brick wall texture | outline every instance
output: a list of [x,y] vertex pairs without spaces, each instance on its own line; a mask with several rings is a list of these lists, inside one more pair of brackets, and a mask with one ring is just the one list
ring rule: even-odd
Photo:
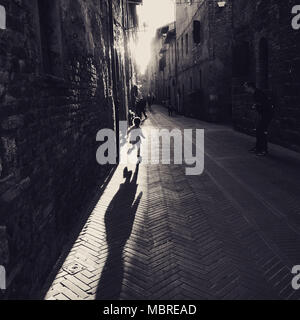
[[[51,11],[43,1],[30,0],[1,0],[0,5],[5,6],[7,17],[7,30],[0,30],[0,218],[1,233],[0,254],[0,264],[6,266],[8,277],[8,289],[3,297],[31,297],[40,287],[59,255],[70,230],[82,210],[83,199],[92,194],[98,179],[105,179],[109,166],[99,166],[96,161],[96,133],[103,128],[115,128],[115,123],[118,118],[126,118],[128,103],[127,94],[130,90],[129,76],[133,72],[127,60],[125,65],[124,48],[127,39],[124,30],[124,7],[122,1],[107,1],[51,0]],[[43,51],[45,47],[51,53],[48,57]],[[44,35],[43,26],[47,31]]]
[[[250,97],[243,92],[242,81],[252,81],[269,93],[276,105],[276,115],[270,130],[270,136],[273,141],[296,150],[300,150],[300,104],[299,100],[300,78],[300,32],[293,29],[291,23],[293,17],[291,13],[293,6],[300,3],[290,0],[285,1],[275,0],[261,0],[251,1],[240,0],[234,1],[233,16],[233,23],[234,40],[233,45],[238,47],[242,42],[249,48],[244,50],[244,59],[249,67],[241,73],[233,75],[233,119],[235,127],[246,132],[253,132],[256,114],[249,107],[253,103]],[[263,82],[261,78],[266,78]]]

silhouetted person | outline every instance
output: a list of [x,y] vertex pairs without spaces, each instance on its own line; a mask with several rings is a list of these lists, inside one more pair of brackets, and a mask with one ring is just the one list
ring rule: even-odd
[[131,234],[136,212],[142,197],[142,191],[136,199],[135,199],[138,186],[137,181],[139,169],[139,165],[137,165],[132,179],[131,181],[132,172],[125,168],[123,174],[125,182],[121,184],[119,189],[110,204],[105,215],[106,240],[108,248],[108,254],[106,262],[102,272],[97,291],[97,300],[103,300],[111,299],[115,300],[119,299],[121,291],[124,271],[123,253],[124,247]]
[[128,121],[130,126],[134,125],[133,124],[133,123],[135,116],[135,112],[134,114],[133,110],[130,109],[128,115]]
[[132,109],[135,110],[136,110],[137,99],[138,95],[138,87],[135,85],[134,85],[131,90],[131,95],[132,105]]
[[147,96],[147,100],[148,106],[150,106],[151,108],[152,102],[152,98],[150,92]]
[[268,129],[272,120],[274,116],[274,106],[268,96],[260,89],[256,88],[255,84],[247,81],[244,85],[245,91],[253,95],[253,98],[255,103],[252,108],[258,112],[259,116],[259,120],[256,129],[256,146],[249,151],[255,153],[259,156],[264,156],[268,154]]
[[[135,118],[134,121],[134,125],[128,130],[129,140],[130,144],[132,145],[131,149],[128,150],[128,153],[131,153],[136,147],[137,151],[137,157],[140,164],[141,160],[141,148],[142,138],[145,139],[145,137],[142,130],[140,126],[141,124],[141,119],[139,118]],[[136,137],[132,137],[132,134],[136,135],[134,136]]]
[[149,112],[153,111],[151,109],[153,102],[152,103],[153,100],[152,95],[149,93],[147,97],[147,101],[148,107]]
[[168,112],[168,114],[171,118],[173,115],[173,106],[171,105],[170,100],[168,100],[166,101]]
[[142,119],[142,116],[143,114],[146,120],[148,117],[146,113],[146,107],[147,103],[145,99],[141,96],[140,96],[137,103],[137,116]]
[[152,95],[152,105],[155,103],[156,99],[155,95],[154,94],[153,92]]

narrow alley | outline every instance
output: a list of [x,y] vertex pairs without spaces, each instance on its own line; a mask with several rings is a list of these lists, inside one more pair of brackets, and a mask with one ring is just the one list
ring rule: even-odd
[[142,303],[159,300],[240,300],[300,300],[300,62],[300,6],[290,0],[0,0],[0,301],[18,300],[92,300],[97,309],[101,302],[138,300]]
[[300,202],[299,169],[300,155],[272,144],[270,158],[259,158],[247,152],[247,147],[251,146],[253,138],[234,131],[229,127],[207,123],[179,116],[169,118],[165,108],[155,105],[150,117],[145,123],[143,129],[160,128],[194,128],[205,129],[205,172],[200,176],[186,176],[182,165],[139,165],[130,167],[118,166],[103,187],[82,230],[76,234],[53,271],[45,289],[45,298],[50,300],[107,299],[138,300],[159,299],[296,299],[300,296],[291,286],[292,277],[291,268],[299,262],[300,256],[297,244],[300,240],[300,223],[299,212]]

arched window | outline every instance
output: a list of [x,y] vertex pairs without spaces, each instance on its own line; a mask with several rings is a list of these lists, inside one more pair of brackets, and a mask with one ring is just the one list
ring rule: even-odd
[[5,30],[6,28],[6,10],[4,6],[0,5],[0,29]]

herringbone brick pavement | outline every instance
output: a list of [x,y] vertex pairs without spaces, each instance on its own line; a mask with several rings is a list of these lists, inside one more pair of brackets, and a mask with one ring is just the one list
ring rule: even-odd
[[298,249],[300,241],[299,197],[300,191],[295,180],[299,175],[295,166],[299,164],[297,155],[274,146],[276,156],[268,159],[257,159],[245,152],[252,138],[235,132],[229,128],[180,117],[168,118],[163,108],[156,106],[155,111],[144,124],[144,130],[155,128],[177,129],[205,128],[205,172],[200,176],[186,176],[184,167],[180,165],[140,165],[118,166],[69,253],[64,252],[53,273],[55,279],[45,286],[46,292],[45,299],[63,300],[84,299],[150,299],[299,299],[299,293],[291,288],[291,267],[300,263],[300,253]]

